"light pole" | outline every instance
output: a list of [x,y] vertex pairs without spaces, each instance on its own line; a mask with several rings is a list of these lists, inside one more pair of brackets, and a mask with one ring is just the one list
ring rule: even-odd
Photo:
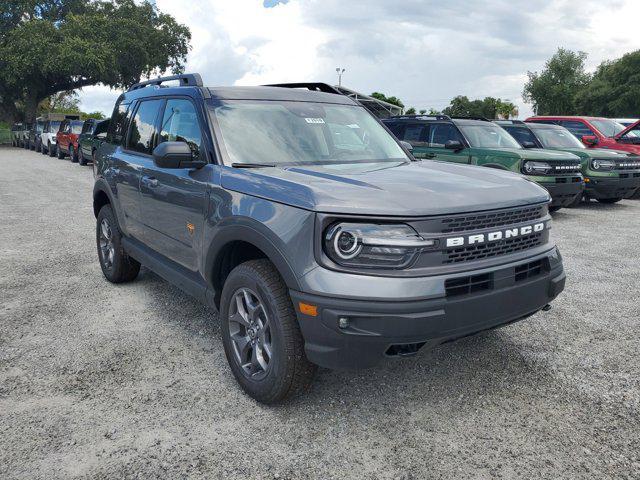
[[338,85],[341,86],[341,82],[342,76],[346,70],[343,68],[338,67],[337,66],[336,71],[338,75]]

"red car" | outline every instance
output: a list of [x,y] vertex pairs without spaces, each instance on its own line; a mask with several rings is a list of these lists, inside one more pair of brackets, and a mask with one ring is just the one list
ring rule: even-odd
[[602,148],[630,152],[640,155],[640,120],[627,127],[613,120],[601,117],[571,116],[534,116],[527,119],[526,122],[553,124],[560,125],[566,128],[586,146],[590,148]]
[[82,128],[84,122],[81,120],[73,120],[65,119],[60,126],[56,137],[57,149],[57,157],[61,159],[68,155],[73,163],[78,161],[78,141]]

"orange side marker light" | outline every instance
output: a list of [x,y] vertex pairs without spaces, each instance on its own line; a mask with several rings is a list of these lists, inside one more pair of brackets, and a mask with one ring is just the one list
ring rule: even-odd
[[317,306],[308,304],[307,303],[299,302],[299,308],[300,312],[306,315],[312,316],[314,317],[318,315]]

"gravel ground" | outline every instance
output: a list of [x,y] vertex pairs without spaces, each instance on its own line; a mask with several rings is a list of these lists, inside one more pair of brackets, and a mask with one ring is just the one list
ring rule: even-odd
[[216,314],[146,270],[134,283],[114,287],[102,277],[95,250],[91,169],[23,150],[0,148],[0,478],[338,478],[640,478],[640,372],[638,324],[640,201],[625,201],[613,206],[591,204],[557,213],[553,231],[564,255],[568,278],[567,289],[550,310],[513,326],[467,338],[405,360],[391,361],[376,369],[359,372],[319,371],[311,394],[283,407],[262,407],[240,391],[226,366]]

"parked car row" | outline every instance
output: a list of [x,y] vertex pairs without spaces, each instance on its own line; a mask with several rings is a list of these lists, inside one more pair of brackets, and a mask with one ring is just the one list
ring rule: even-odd
[[640,187],[640,158],[631,152],[596,152],[580,145],[563,126],[422,115],[392,117],[380,121],[358,101],[325,84],[284,84],[255,87],[206,88],[198,74],[184,74],[137,83],[118,98],[109,122],[84,123],[82,129],[65,119],[56,135],[57,151],[80,159],[94,158],[93,208],[98,262],[105,278],[113,283],[134,281],[142,265],[219,311],[222,341],[232,374],[247,393],[263,403],[277,403],[308,389],[317,366],[336,369],[372,367],[385,358],[413,356],[420,350],[524,319],[550,306],[566,286],[562,257],[549,232],[552,220],[549,210],[571,205],[586,195],[611,204]]
[[109,120],[101,120],[91,119],[83,120],[77,115],[50,114],[39,118],[32,124],[16,123],[12,129],[12,145],[37,151],[45,155],[56,156],[60,159],[67,157],[83,166],[89,161],[93,160],[96,151],[101,141],[105,138]]

